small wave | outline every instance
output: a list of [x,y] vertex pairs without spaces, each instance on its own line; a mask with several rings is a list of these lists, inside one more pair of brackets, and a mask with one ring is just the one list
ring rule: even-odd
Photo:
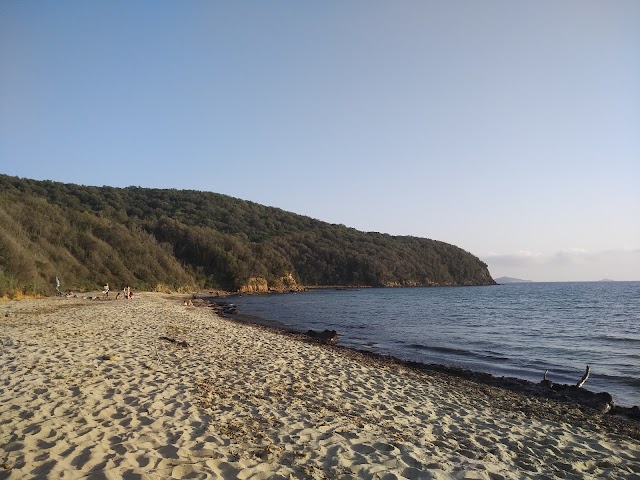
[[622,337],[614,335],[604,334],[603,334],[592,337],[596,340],[602,340],[610,342],[623,343],[640,343],[640,338],[630,337]]
[[371,325],[367,324],[355,324],[348,327],[351,329],[358,330],[362,330],[371,328]]
[[413,343],[408,345],[408,348],[419,350],[426,350],[439,352],[443,353],[468,354],[470,351],[455,348],[451,347],[444,347],[430,346],[422,344],[417,344]]
[[489,351],[479,352],[451,347],[432,346],[414,343],[408,345],[408,348],[416,350],[422,350],[441,353],[450,354],[466,357],[470,357],[494,360],[500,360],[504,361],[510,358],[496,352]]
[[627,385],[635,387],[640,388],[640,378],[616,375],[604,374],[595,374],[594,377],[599,378],[605,379],[608,381],[613,381]]

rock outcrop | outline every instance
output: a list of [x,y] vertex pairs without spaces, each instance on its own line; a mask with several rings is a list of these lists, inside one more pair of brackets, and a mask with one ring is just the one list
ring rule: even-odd
[[308,330],[306,334],[309,337],[313,339],[317,342],[332,345],[336,345],[338,342],[338,335],[337,331],[333,330],[326,330],[322,331]]
[[240,287],[239,292],[242,293],[266,293],[269,291],[267,279],[263,277],[251,277],[246,284]]
[[264,277],[251,277],[246,284],[239,288],[239,293],[267,293],[271,292],[278,293],[305,291],[304,287],[299,285],[291,272],[269,281]]

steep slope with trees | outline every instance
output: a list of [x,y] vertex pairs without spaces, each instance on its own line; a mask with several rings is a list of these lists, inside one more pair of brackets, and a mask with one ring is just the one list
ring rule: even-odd
[[455,246],[434,240],[412,237],[398,237],[377,233],[367,233],[227,196],[208,192],[150,189],[135,187],[122,188],[81,186],[48,181],[38,181],[0,175],[0,295],[13,291],[50,293],[57,275],[63,282],[63,289],[91,289],[108,282],[114,285],[130,284],[134,288],[150,289],[162,285],[175,288],[267,291],[295,289],[299,286],[341,285],[382,286],[435,285],[494,285],[485,264],[471,254]]

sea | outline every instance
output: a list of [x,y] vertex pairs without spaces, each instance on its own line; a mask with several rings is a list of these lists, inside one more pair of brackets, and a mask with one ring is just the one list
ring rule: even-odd
[[549,379],[556,383],[576,384],[589,365],[592,373],[583,387],[595,392],[606,391],[613,395],[615,404],[626,406],[640,405],[640,282],[533,282],[490,286],[338,289],[324,289],[300,293],[237,296],[231,300],[238,308],[238,318],[294,331],[335,329],[339,335],[339,345],[422,363],[455,366],[500,376],[513,377],[539,382],[547,369]]

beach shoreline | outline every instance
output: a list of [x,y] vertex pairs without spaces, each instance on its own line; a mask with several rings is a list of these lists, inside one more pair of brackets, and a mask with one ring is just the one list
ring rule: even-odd
[[[564,403],[571,403],[624,419],[640,422],[640,407],[636,405],[627,405],[616,403],[607,391],[594,391],[588,386],[575,387],[575,385],[555,384],[542,381],[538,382],[513,376],[501,376],[478,370],[437,363],[429,363],[407,360],[394,356],[337,344],[335,348],[355,351],[370,357],[377,358],[381,361],[393,363],[419,371],[435,371],[448,375],[470,380],[474,382],[503,388],[514,392],[536,397],[542,397]],[[223,313],[224,306],[234,304],[225,300],[230,296],[219,297],[199,294],[191,296],[198,301],[217,309],[218,313],[227,318],[245,324],[255,325],[273,329],[276,333],[280,332],[288,335],[301,336],[304,341],[305,328],[293,328],[281,322],[239,312],[231,314]]]
[[93,301],[58,298],[0,303],[1,372],[0,387],[0,478],[119,478],[346,478],[515,478],[556,477],[640,478],[640,461],[637,422],[619,419],[572,405],[533,397],[432,370],[415,369],[398,361],[345,348],[321,345],[267,327],[221,318],[208,309],[183,304],[184,295],[143,293],[128,301]]
[[[637,375],[636,360],[638,326],[632,321],[638,314],[638,303],[634,295],[639,283],[598,284],[586,282],[540,284],[500,288],[382,289],[377,291],[339,292],[324,292],[314,295],[253,295],[228,300],[237,303],[238,313],[261,316],[289,328],[305,331],[309,329],[337,329],[341,345],[427,364],[438,364],[491,374],[496,377],[515,378],[532,382],[540,392],[559,397],[566,394],[595,408],[640,419],[640,393]],[[582,388],[571,390],[583,376],[588,365],[591,373]],[[589,399],[587,392],[602,393]],[[590,308],[583,308],[581,301],[587,302]]]
[[[569,397],[546,392],[533,382],[515,377],[500,377],[487,373],[446,365],[407,361],[396,357],[339,345],[330,345],[319,342],[301,332],[267,324],[255,323],[247,323],[243,320],[228,316],[227,318],[238,323],[268,330],[278,335],[284,335],[299,341],[336,351],[360,363],[364,363],[375,367],[384,367],[396,369],[407,375],[414,375],[426,382],[430,378],[438,377],[447,383],[459,381],[467,391],[481,392],[501,402],[507,402],[501,407],[506,410],[514,409],[518,412],[518,407],[529,401],[536,402],[523,408],[526,412],[558,421],[583,424],[596,422],[612,433],[626,435],[640,441],[640,422],[623,414],[611,414],[579,403]],[[590,395],[598,393],[589,391]],[[626,410],[630,407],[620,407]]]

